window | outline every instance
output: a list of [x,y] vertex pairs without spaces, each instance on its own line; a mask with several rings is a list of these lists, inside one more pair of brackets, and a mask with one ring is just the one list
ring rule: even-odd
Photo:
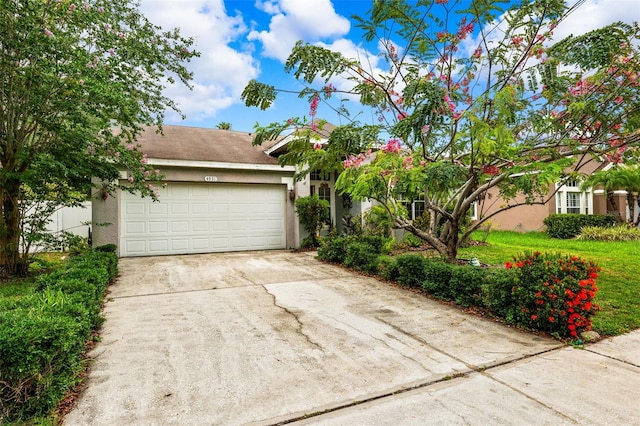
[[411,202],[405,202],[405,206],[407,209],[408,215],[410,220],[414,220],[424,215],[425,209],[424,195],[420,195],[417,199]]
[[326,171],[316,170],[315,170],[310,173],[310,180],[323,181],[330,181],[331,179],[331,173]]
[[581,213],[580,202],[580,198],[581,194],[576,192],[567,192],[566,196],[567,198],[567,202],[566,206],[567,213],[577,213],[577,214]]
[[579,180],[574,179],[565,182],[563,186],[558,185],[558,189],[556,193],[556,213],[561,214],[591,214],[590,208],[592,195],[591,189],[581,192]]

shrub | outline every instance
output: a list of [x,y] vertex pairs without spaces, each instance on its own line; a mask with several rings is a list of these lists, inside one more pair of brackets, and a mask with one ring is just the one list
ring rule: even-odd
[[513,289],[513,296],[516,303],[513,312],[516,321],[521,325],[552,333],[561,337],[577,338],[580,332],[591,329],[591,318],[599,308],[593,301],[597,291],[595,280],[598,276],[599,268],[592,262],[587,262],[577,257],[553,253],[544,253],[536,252],[514,257],[514,263],[507,262],[506,269],[515,269],[519,282]]
[[640,241],[640,229],[624,225],[622,226],[608,227],[604,228],[600,227],[590,226],[583,227],[580,234],[577,237],[577,239],[586,240],[613,241]]
[[519,284],[518,275],[514,269],[490,269],[486,274],[483,281],[482,290],[482,303],[493,315],[504,318],[509,323],[515,323],[515,311],[518,304],[513,291]]
[[300,222],[311,238],[314,247],[318,247],[318,241],[317,236],[323,225],[329,222],[329,204],[326,200],[322,200],[316,195],[312,195],[310,196],[298,198],[295,202],[295,208],[300,218]]
[[582,228],[588,226],[606,227],[616,225],[616,218],[612,215],[594,215],[572,214],[550,214],[543,222],[547,227],[547,233],[551,238],[566,239],[573,238],[580,234]]
[[354,269],[370,273],[377,273],[378,267],[378,258],[379,254],[373,245],[363,242],[357,242],[355,241],[348,244],[346,250],[346,255],[344,261],[344,265]]
[[398,266],[396,258],[384,255],[381,255],[378,259],[378,272],[385,280],[390,281],[397,281],[399,275]]
[[330,262],[344,263],[346,255],[346,248],[348,244],[353,239],[350,237],[335,237],[331,238],[327,237],[328,238],[323,238],[318,249],[318,257],[322,260]]
[[415,248],[420,247],[424,243],[422,239],[411,233],[407,232],[405,234],[403,238],[403,243],[410,247],[414,247]]
[[36,293],[16,299],[0,301],[0,395],[0,422],[18,420],[46,414],[57,405],[68,389],[78,382],[82,368],[82,354],[93,329],[101,323],[100,310],[107,283],[117,274],[117,258],[114,252],[102,252],[91,251],[69,259],[63,268],[39,277],[36,281]]
[[464,306],[480,306],[482,303],[482,286],[487,270],[476,266],[464,265],[452,265],[451,272],[451,277],[449,283],[449,287],[452,297],[456,304]]
[[115,244],[104,244],[106,245],[101,245],[94,248],[92,249],[97,252],[101,252],[116,253],[117,251],[117,245]]
[[425,266],[425,279],[422,284],[422,288],[427,292],[435,297],[446,300],[451,300],[454,296],[449,284],[451,279],[453,265],[438,259],[430,259]]
[[427,259],[421,254],[403,254],[396,257],[397,277],[397,281],[402,284],[412,287],[420,288],[425,277],[425,267],[427,263]]

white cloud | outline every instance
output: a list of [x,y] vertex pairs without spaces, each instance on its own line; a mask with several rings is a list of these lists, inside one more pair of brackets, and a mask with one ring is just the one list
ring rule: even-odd
[[[229,44],[243,39],[248,30],[244,23],[242,16],[228,16],[222,0],[165,1],[141,0],[141,11],[150,21],[166,30],[179,27],[183,36],[195,37],[195,49],[201,53],[200,58],[194,58],[187,66],[194,74],[193,83],[194,87],[193,91],[179,84],[167,88],[164,94],[174,100],[182,111],[190,119],[206,119],[215,117],[216,113],[239,101],[239,96],[249,80],[258,76],[259,66],[250,47],[240,50],[233,49]],[[166,121],[179,121],[176,114],[168,113]]]
[[[559,40],[572,34],[579,35],[615,22],[620,21],[629,23],[635,20],[640,20],[640,2],[637,0],[586,0],[577,10],[567,17],[556,29],[554,33],[554,39]],[[576,4],[575,0],[569,4]]]
[[299,40],[304,40],[312,43],[327,39],[336,39],[348,33],[350,29],[350,21],[336,13],[330,0],[278,0],[262,1],[258,0],[256,5],[268,13],[273,15],[268,30],[258,31],[254,30],[249,33],[248,39],[262,42],[264,56],[277,59],[284,62],[289,55],[294,44]]

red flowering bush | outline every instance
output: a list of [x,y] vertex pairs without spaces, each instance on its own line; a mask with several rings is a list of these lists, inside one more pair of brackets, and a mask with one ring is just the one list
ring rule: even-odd
[[518,284],[512,288],[513,300],[517,301],[514,307],[513,318],[520,325],[549,332],[560,337],[578,338],[580,331],[591,330],[591,318],[599,308],[593,301],[597,292],[596,281],[600,268],[590,261],[584,261],[577,257],[553,253],[534,252],[514,257],[514,262],[507,262],[505,266],[509,269],[514,269],[518,277]]

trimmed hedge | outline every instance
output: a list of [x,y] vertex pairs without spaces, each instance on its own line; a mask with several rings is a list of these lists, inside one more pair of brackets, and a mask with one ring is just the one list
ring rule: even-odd
[[547,232],[550,237],[561,239],[568,239],[573,238],[579,235],[583,227],[610,227],[617,223],[615,215],[595,215],[573,214],[551,214],[542,221],[547,227]]
[[377,254],[373,246],[350,237],[340,237],[323,240],[321,259],[335,261],[345,258],[344,265],[357,269],[380,274],[384,279],[422,290],[436,298],[452,301],[459,305],[483,307],[494,316],[504,318],[507,323],[548,332],[557,337],[577,340],[582,332],[590,329],[592,316],[597,312],[598,306],[593,302],[598,288],[595,282],[599,268],[592,262],[583,261],[577,257],[552,253],[530,253],[514,257],[514,262],[507,262],[504,268],[485,268],[463,264],[448,263],[439,258],[428,258],[418,253],[403,254],[393,257]]
[[91,251],[69,259],[63,268],[52,273],[38,277],[35,294],[17,299],[7,299],[0,302],[0,401],[0,423],[23,420],[36,416],[46,415],[55,408],[68,390],[78,383],[83,366],[82,359],[86,343],[91,337],[92,332],[101,322],[100,310],[106,287],[117,273],[117,256],[112,252]]

